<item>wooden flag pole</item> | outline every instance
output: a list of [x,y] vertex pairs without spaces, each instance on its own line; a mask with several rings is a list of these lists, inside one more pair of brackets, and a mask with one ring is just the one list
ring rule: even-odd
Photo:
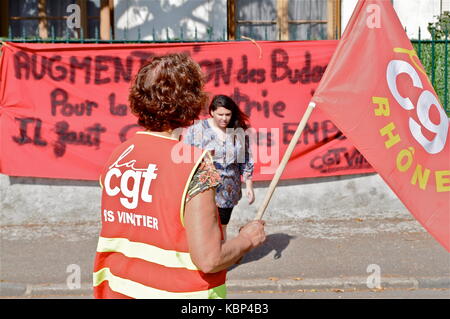
[[275,189],[278,182],[297,143],[310,117],[313,110],[316,106],[314,102],[310,102],[295,132],[285,153],[279,166],[278,167],[272,180],[263,202],[258,211],[254,219],[259,221],[262,217],[267,207]]

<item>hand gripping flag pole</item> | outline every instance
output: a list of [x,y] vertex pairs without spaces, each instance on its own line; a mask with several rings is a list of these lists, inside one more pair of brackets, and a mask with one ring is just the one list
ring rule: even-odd
[[257,213],[254,219],[259,221],[262,217],[267,207],[274,192],[278,182],[297,143],[316,105],[314,102],[310,102],[297,128],[281,161],[269,186],[269,188],[265,196],[264,200]]

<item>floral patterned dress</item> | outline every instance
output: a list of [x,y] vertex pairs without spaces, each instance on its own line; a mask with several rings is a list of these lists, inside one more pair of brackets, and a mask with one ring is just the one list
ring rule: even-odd
[[185,143],[213,152],[213,159],[214,165],[220,175],[221,181],[216,190],[216,203],[219,208],[231,208],[237,205],[242,196],[241,185],[241,176],[243,176],[244,181],[252,178],[254,167],[254,163],[251,154],[249,144],[247,140],[243,140],[228,133],[224,141],[219,137],[217,133],[209,124],[207,119],[198,121],[187,130],[187,134],[184,138]]

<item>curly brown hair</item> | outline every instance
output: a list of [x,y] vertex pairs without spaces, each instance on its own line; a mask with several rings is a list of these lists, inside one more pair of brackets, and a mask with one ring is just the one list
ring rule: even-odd
[[172,130],[178,128],[192,125],[208,102],[208,95],[203,91],[204,83],[204,77],[199,65],[186,54],[182,53],[174,53],[165,55],[153,57],[149,62],[142,66],[137,74],[131,87],[129,97],[130,107],[132,111],[138,118],[138,124],[146,129],[159,132]]

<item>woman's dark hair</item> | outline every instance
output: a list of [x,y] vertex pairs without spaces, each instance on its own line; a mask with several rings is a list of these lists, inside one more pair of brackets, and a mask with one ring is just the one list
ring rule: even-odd
[[249,118],[245,113],[241,111],[237,104],[229,97],[225,95],[215,95],[212,100],[209,107],[209,112],[210,114],[218,108],[223,107],[231,111],[232,115],[229,124],[226,126],[229,128],[241,128],[245,130],[249,127]]
[[181,127],[185,127],[193,124],[194,120],[198,119],[200,113],[207,104],[208,96],[203,90],[204,84],[204,78],[200,66],[186,54],[175,53],[162,56],[153,57],[147,64],[143,65],[136,76],[130,90],[129,99],[131,111],[138,117],[138,124],[150,130],[159,132],[172,130]]

